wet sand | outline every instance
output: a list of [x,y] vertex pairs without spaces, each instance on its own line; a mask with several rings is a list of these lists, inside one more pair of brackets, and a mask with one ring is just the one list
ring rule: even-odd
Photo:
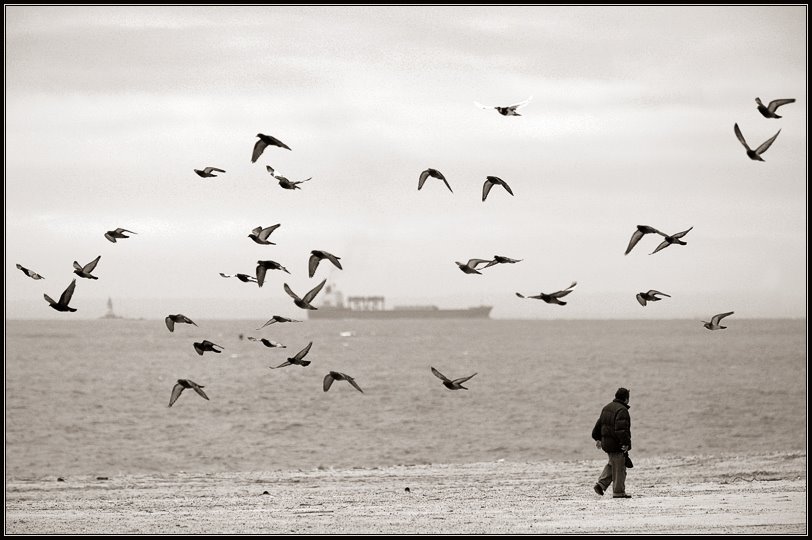
[[618,501],[596,495],[592,489],[605,460],[524,463],[500,462],[406,466],[366,469],[321,469],[248,473],[131,475],[99,480],[94,476],[6,480],[6,533],[45,533],[94,534],[117,533],[161,534],[184,533],[495,533],[807,533],[806,453],[794,453],[648,458],[633,455],[636,467],[628,471],[627,490],[634,498]]

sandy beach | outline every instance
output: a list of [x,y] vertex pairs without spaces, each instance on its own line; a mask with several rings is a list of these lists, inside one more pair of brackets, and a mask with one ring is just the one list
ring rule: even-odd
[[787,453],[651,458],[635,457],[635,468],[628,471],[627,491],[635,496],[627,501],[598,496],[591,490],[604,460],[519,463],[505,461],[467,464],[441,464],[363,469],[322,469],[247,473],[130,475],[98,479],[94,476],[8,480],[6,490],[6,533],[60,533],[79,534],[128,533],[349,533],[754,533],[807,533],[806,453]]

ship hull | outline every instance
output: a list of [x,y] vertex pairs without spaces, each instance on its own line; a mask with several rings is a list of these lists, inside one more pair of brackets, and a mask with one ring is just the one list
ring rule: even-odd
[[308,310],[308,319],[317,320],[348,319],[475,319],[488,319],[492,308],[491,306],[482,306],[463,309],[403,309],[381,310],[354,310],[343,308],[321,308],[317,310]]

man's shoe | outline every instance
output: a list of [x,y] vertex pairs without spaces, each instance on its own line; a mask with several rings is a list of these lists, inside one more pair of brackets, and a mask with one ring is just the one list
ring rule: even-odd
[[604,494],[604,490],[600,484],[595,484],[594,489],[594,490],[598,495],[603,496]]
[[613,498],[632,498],[632,496],[627,494],[617,494],[613,495]]

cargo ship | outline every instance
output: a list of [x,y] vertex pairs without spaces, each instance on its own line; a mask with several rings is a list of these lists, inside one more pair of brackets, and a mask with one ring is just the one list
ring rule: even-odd
[[481,306],[462,309],[442,309],[434,305],[417,305],[395,306],[391,309],[386,309],[384,296],[350,296],[345,299],[341,293],[328,285],[325,292],[325,299],[318,309],[308,311],[308,318],[315,320],[340,319],[412,319],[433,318],[488,319],[493,306]]

